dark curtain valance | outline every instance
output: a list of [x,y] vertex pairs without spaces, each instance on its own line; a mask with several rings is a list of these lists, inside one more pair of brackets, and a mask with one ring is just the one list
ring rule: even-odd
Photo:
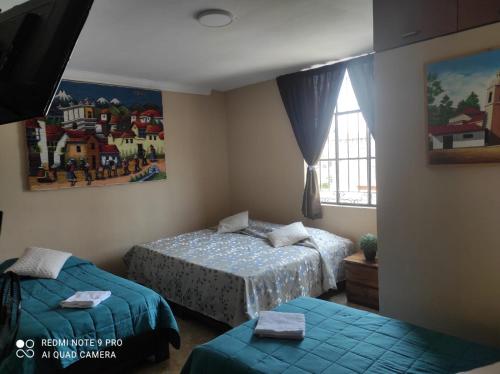
[[373,68],[374,54],[369,55],[353,59],[347,62],[347,68],[353,89],[357,100],[366,123],[373,137],[375,138],[375,131],[374,86],[374,77]]
[[328,136],[338,95],[346,68],[345,62],[277,77],[277,82],[283,102],[292,126],[299,147],[308,166],[305,189],[303,197],[302,212],[304,216],[313,219],[322,218],[322,210],[320,202],[319,185],[315,166],[319,159]]

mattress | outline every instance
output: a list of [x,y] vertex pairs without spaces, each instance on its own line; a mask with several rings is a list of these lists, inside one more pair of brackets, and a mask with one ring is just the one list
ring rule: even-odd
[[248,321],[207,343],[194,348],[181,373],[186,374],[233,374],[274,373],[293,374],[320,373],[345,374],[365,373],[376,374],[405,373],[421,374],[444,373],[455,373],[486,365],[500,360],[500,351],[419,327],[393,319],[322,300],[305,297],[301,297],[277,308],[276,311],[304,313],[306,321],[306,337],[301,341],[286,340],[254,337],[252,332],[257,320]]
[[355,251],[353,243],[349,240],[319,229],[307,228],[313,241],[279,248],[272,247],[266,237],[266,233],[282,225],[251,220],[249,229],[242,232],[218,234],[215,229],[206,229],[159,240],[133,247],[125,256],[129,278],[155,290],[171,301],[222,322],[235,326],[258,315],[259,310],[267,310],[300,296],[317,296],[336,287],[336,282],[344,279],[343,259]]
[[[98,268],[90,262],[71,256],[66,262],[57,279],[21,278],[21,287],[22,293],[20,322],[17,338],[24,342],[24,346],[19,349],[15,348],[11,355],[0,364],[0,373],[46,373],[65,368],[82,358],[95,358],[98,353],[107,349],[112,352],[114,348],[128,338],[155,330],[165,330],[165,335],[177,349],[180,344],[177,324],[167,302],[157,293],[138,284],[114,275]],[[111,290],[111,296],[96,307],[88,309],[64,309],[59,306],[60,302],[76,292],[85,290]],[[15,260],[10,260],[0,264],[1,273]]]

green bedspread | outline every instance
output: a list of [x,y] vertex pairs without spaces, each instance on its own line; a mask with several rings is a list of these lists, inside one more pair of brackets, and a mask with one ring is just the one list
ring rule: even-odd
[[[105,349],[110,352],[127,338],[154,330],[164,330],[173,346],[178,348],[180,344],[177,324],[167,302],[155,292],[138,284],[114,275],[98,268],[90,262],[72,256],[66,262],[57,279],[39,279],[24,277],[21,281],[22,296],[20,325],[17,337],[25,342],[25,346],[19,351],[14,350],[10,356],[0,364],[0,373],[46,373],[58,369],[65,368],[82,358],[87,358],[99,352],[104,353]],[[64,309],[59,306],[60,302],[78,291],[89,291],[91,290],[110,290],[112,295],[95,308],[85,309]],[[9,260],[0,265],[1,273],[15,260]],[[30,349],[31,341],[34,343],[32,359]]]
[[398,373],[454,373],[486,365],[500,360],[500,351],[422,328],[393,319],[329,302],[306,297],[300,297],[275,309],[282,312],[296,312],[305,314],[306,322],[306,338],[300,341],[260,338],[252,336],[256,320],[249,321],[207,343],[195,348],[182,370],[182,374],[207,374],[274,373],[295,374],[318,373],[346,374],[363,373],[383,374]]

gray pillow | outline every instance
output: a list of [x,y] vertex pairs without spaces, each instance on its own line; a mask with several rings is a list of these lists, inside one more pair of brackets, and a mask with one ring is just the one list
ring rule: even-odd
[[310,235],[302,223],[303,222],[296,222],[285,226],[281,227],[274,230],[268,234],[268,238],[274,247],[281,247],[295,244],[303,240],[310,238]]
[[249,216],[248,211],[244,211],[246,212],[241,212],[232,216],[227,217],[219,222],[217,233],[227,233],[239,231],[245,229],[249,226]]

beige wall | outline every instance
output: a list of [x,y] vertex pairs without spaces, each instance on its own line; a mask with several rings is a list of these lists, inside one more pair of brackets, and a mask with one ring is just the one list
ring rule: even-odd
[[18,124],[0,125],[0,210],[4,210],[4,222],[0,239],[0,259],[18,256],[27,246],[34,245],[68,250],[78,256],[92,260],[108,269],[122,271],[121,256],[134,244],[154,240],[163,236],[187,231],[213,224],[229,212],[229,198],[227,152],[227,129],[224,107],[224,96],[219,93],[208,96],[171,93],[163,93],[166,128],[166,156],[168,180],[141,184],[39,192],[26,191],[26,165],[23,127]]
[[[304,182],[304,162],[294,136],[275,81],[273,80],[226,92],[226,108],[229,131],[229,163],[232,209],[235,212],[248,209],[252,217],[284,223],[302,219],[301,205]],[[376,233],[376,210],[371,208],[353,208],[333,206],[324,206],[324,219],[313,221],[305,220],[306,224],[320,227],[355,240],[361,235],[368,232]]]
[[[304,176],[304,166],[274,80],[222,94],[217,92],[209,96],[171,93],[164,93],[164,107],[166,122],[166,153],[168,180],[164,181],[133,185],[37,192],[28,191],[26,184],[26,163],[23,127],[18,124],[0,125],[0,209],[5,212],[0,244],[0,259],[18,256],[27,246],[34,245],[72,251],[75,255],[87,258],[112,271],[123,272],[121,256],[134,244],[215,224],[217,220],[231,212],[249,209],[253,217],[278,222],[290,222],[302,218],[300,210]],[[306,224],[317,226],[356,240],[363,232],[376,232],[375,209],[333,207],[328,205],[324,210],[325,219],[312,222],[306,220]]]
[[426,146],[424,100],[424,63],[500,45],[500,24],[489,26],[377,54],[375,72],[377,88],[376,105],[377,146],[378,218],[380,273],[380,300],[382,313],[438,330],[485,342],[490,342],[500,346],[500,220],[500,165],[428,166],[426,162]]

